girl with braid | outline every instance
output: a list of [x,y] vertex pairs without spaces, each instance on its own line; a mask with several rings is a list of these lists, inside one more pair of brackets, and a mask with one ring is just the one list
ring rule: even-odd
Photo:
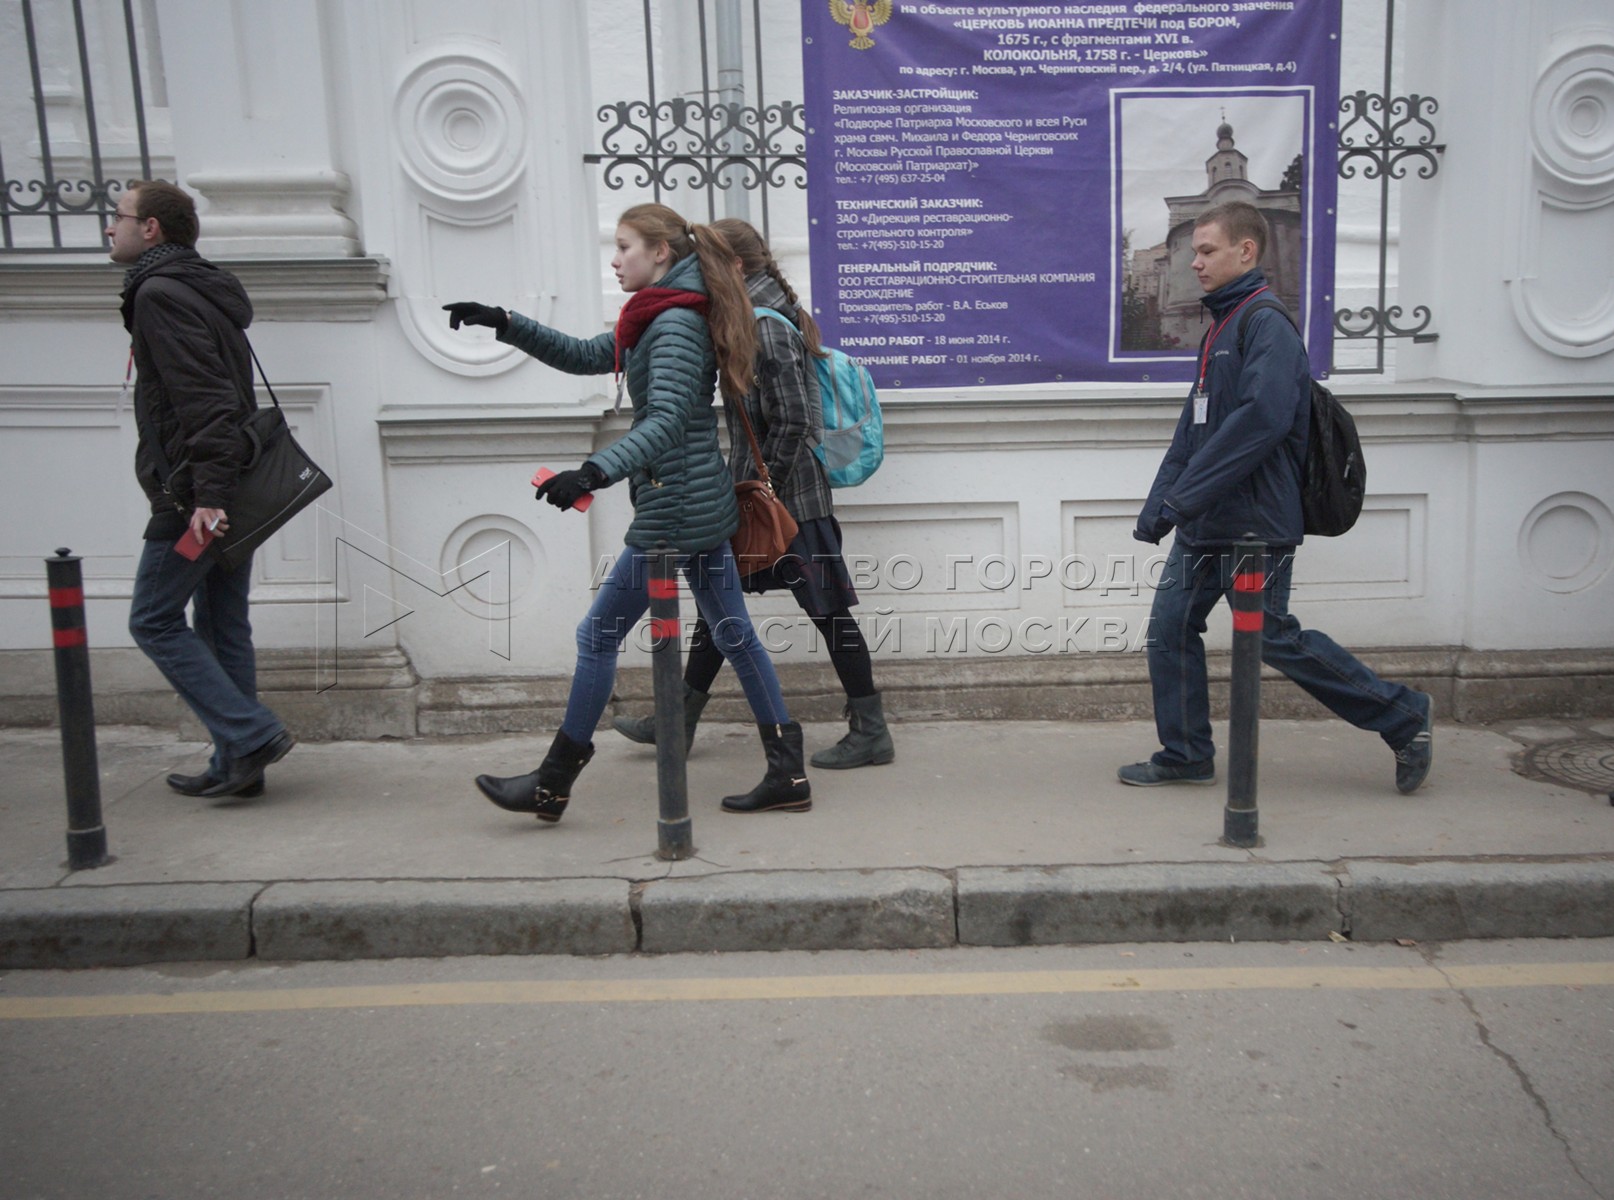
[[[813,358],[822,356],[817,323],[801,303],[758,232],[744,220],[724,219],[713,223],[738,257],[752,305],[785,314],[793,329],[765,314],[756,317],[757,357],[752,385],[740,401],[724,395],[730,443],[730,469],[735,482],[759,478],[736,406],[744,403],[777,494],[800,527],[786,555],[773,568],[744,577],[742,585],[748,593],[787,587],[821,634],[847,698],[848,732],[837,745],[811,756],[815,768],[843,769],[893,762],[894,748],[874,682],[870,652],[850,608],[859,602],[843,557],[840,526],[835,519],[827,475],[813,448],[822,437],[822,409]],[[703,615],[695,630],[685,675],[685,731],[690,744],[724,657]],[[614,728],[636,742],[652,743],[655,736],[653,718],[618,718]]]
[[517,777],[477,776],[475,785],[497,807],[559,821],[577,777],[594,753],[592,735],[611,696],[619,648],[648,606],[649,555],[662,540],[681,553],[680,564],[704,624],[718,633],[716,654],[733,662],[759,727],[767,764],[766,776],[752,791],[723,799],[722,808],[740,813],[811,808],[800,727],[787,714],[774,669],[747,615],[729,540],[740,524],[733,483],[721,457],[714,405],[714,378],[728,401],[735,404],[750,385],[756,349],[756,326],[733,251],[711,226],[691,225],[666,206],[645,203],[625,211],[617,228],[613,268],[628,299],[613,330],[588,340],[569,337],[520,314],[466,301],[448,305],[451,329],[464,324],[491,326],[499,338],[557,369],[575,374],[616,373],[624,378],[634,413],[628,433],[577,467],[550,477],[537,489],[537,498],[565,510],[591,492],[627,479],[635,512],[619,557],[577,631],[578,660],[562,725],[541,765]]

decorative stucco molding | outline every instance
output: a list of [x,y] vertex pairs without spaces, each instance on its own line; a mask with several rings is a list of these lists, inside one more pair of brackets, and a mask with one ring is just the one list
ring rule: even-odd
[[[389,262],[380,258],[277,259],[213,260],[240,278],[253,302],[256,321],[369,321],[388,296]],[[0,259],[0,319],[37,319],[43,311],[57,318],[116,319],[123,268],[100,259],[73,261],[41,261],[35,258]]]
[[274,257],[280,258],[357,257],[363,253],[356,226],[343,209],[351,187],[347,175],[332,170],[278,171],[215,171],[191,173],[185,182],[208,201],[198,248],[210,258]]
[[527,105],[513,71],[490,48],[452,37],[402,62],[392,112],[399,168],[409,185],[400,189],[399,253],[417,282],[399,299],[400,326],[415,349],[431,363],[454,374],[473,377],[501,374],[526,362],[526,355],[479,330],[450,331],[441,308],[443,301],[470,297],[443,294],[456,286],[447,281],[478,275],[489,280],[504,304],[514,303],[542,321],[549,315],[545,297],[532,297],[530,288],[508,286],[525,278],[538,249],[531,244],[522,208],[530,152]]
[[[1614,242],[1614,28],[1598,27],[1563,32],[1552,42],[1531,95],[1529,122],[1533,175],[1525,199],[1518,271],[1509,283],[1515,315],[1526,334],[1543,349],[1566,358],[1594,357],[1614,350],[1614,272],[1585,272],[1584,254],[1606,255]],[[1563,277],[1566,266],[1581,266],[1574,279]]]

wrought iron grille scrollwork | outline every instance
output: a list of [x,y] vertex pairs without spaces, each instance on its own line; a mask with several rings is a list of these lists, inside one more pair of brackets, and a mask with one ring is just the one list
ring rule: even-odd
[[1376,180],[1379,185],[1378,263],[1376,304],[1335,310],[1333,320],[1337,343],[1374,342],[1374,365],[1358,367],[1334,365],[1333,374],[1382,374],[1385,369],[1387,339],[1434,340],[1432,311],[1422,304],[1413,308],[1410,321],[1404,321],[1405,309],[1388,303],[1388,263],[1390,186],[1413,170],[1419,179],[1428,180],[1438,173],[1443,146],[1431,119],[1440,106],[1432,96],[1392,96],[1395,0],[1386,0],[1383,89],[1378,94],[1362,90],[1341,97],[1337,143],[1339,176],[1344,179]]
[[[1375,336],[1394,337],[1417,337],[1426,333],[1432,321],[1432,314],[1429,308],[1421,305],[1414,308],[1412,316],[1416,324],[1403,326],[1397,323],[1404,313],[1400,305],[1391,305],[1382,309],[1371,306],[1355,309],[1340,309],[1335,312],[1333,324],[1339,335],[1346,338],[1366,338]],[[1358,327],[1353,327],[1352,322],[1364,322]]]
[[603,181],[615,191],[627,186],[652,189],[659,200],[661,191],[743,188],[750,190],[790,186],[805,189],[805,129],[802,105],[789,100],[761,107],[673,98],[653,105],[645,101],[622,101],[601,106],[597,118],[607,127],[601,136],[602,153],[585,155],[585,162],[604,165]]
[[1429,118],[1440,108],[1435,98],[1416,95],[1390,98],[1361,90],[1341,99],[1340,111],[1348,117],[1341,125],[1338,135],[1340,176],[1354,179],[1360,170],[1363,178],[1375,179],[1385,174],[1394,179],[1405,178],[1408,160],[1418,160],[1417,177],[1430,179],[1439,171],[1439,155],[1446,147],[1436,141],[1436,131]]
[[[19,10],[22,17],[37,148],[26,156],[37,159],[40,178],[22,179],[7,176],[5,148],[0,146],[0,249],[15,253],[104,249],[108,243],[101,229],[114,213],[124,182],[106,175],[96,107],[96,86],[82,2],[75,0],[71,7],[78,74],[78,96],[83,109],[88,154],[83,166],[91,178],[58,178],[59,158],[53,148],[42,73],[44,64],[31,0],[21,0]],[[132,0],[122,0],[123,31],[132,87],[132,103],[141,177],[151,177],[151,154],[146,130],[138,31]],[[37,233],[40,221],[49,224],[48,237]],[[92,225],[82,219],[91,217],[98,218]]]

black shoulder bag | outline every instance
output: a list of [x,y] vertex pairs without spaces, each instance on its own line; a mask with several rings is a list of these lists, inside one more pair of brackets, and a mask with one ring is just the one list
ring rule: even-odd
[[[205,550],[232,571],[242,565],[267,539],[333,485],[330,477],[313,461],[293,437],[276,396],[249,341],[249,352],[274,405],[254,410],[242,424],[242,430],[251,445],[250,454],[239,475],[232,502],[227,510],[229,529]],[[169,463],[160,440],[146,432],[170,496],[174,469]],[[140,417],[140,406],[136,405],[137,423]]]

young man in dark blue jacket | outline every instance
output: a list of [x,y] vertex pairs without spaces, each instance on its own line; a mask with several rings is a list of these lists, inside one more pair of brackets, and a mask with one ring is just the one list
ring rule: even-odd
[[1305,346],[1284,313],[1266,306],[1247,313],[1240,350],[1239,311],[1256,297],[1271,295],[1258,265],[1268,240],[1266,221],[1252,205],[1235,202],[1214,207],[1202,216],[1193,233],[1194,268],[1213,322],[1202,351],[1194,385],[1133,535],[1156,544],[1174,527],[1177,531],[1153,601],[1148,657],[1160,750],[1148,760],[1119,768],[1121,782],[1139,787],[1175,783],[1211,784],[1216,780],[1203,635],[1211,608],[1233,589],[1232,544],[1252,537],[1271,547],[1261,656],[1339,716],[1361,729],[1377,732],[1395,754],[1397,790],[1409,794],[1424,782],[1432,760],[1432,697],[1382,679],[1325,634],[1303,628],[1287,610],[1294,551],[1303,539],[1301,484],[1309,421],[1310,378]]

